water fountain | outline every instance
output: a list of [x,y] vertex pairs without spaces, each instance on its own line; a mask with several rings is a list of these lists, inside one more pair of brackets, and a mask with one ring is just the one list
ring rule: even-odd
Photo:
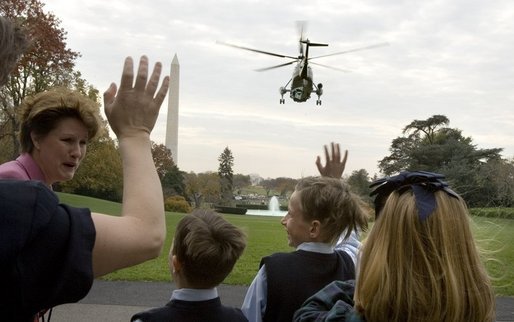
[[248,209],[246,214],[249,215],[270,216],[278,216],[282,217],[286,215],[287,212],[285,211],[280,210],[280,203],[277,196],[272,196],[269,201],[268,204],[268,209],[266,210],[254,209]]
[[278,199],[276,196],[272,196],[270,199],[268,206],[268,210],[272,212],[271,213],[272,215],[281,209],[280,208],[280,207]]

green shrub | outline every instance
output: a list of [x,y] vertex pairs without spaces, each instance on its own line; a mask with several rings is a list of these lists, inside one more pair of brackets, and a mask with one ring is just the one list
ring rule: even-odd
[[506,208],[496,207],[494,208],[474,208],[470,209],[470,211],[471,215],[476,216],[492,218],[510,219],[514,219],[514,208]]
[[190,204],[186,201],[184,197],[176,195],[167,198],[164,203],[166,212],[167,211],[173,212],[188,213],[192,211]]

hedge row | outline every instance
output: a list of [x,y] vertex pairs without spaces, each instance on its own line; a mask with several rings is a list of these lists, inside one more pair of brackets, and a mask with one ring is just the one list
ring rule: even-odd
[[470,211],[471,215],[475,216],[488,217],[497,218],[510,219],[514,219],[514,208],[503,208],[497,207],[499,208],[474,208],[470,209]]
[[[236,204],[236,207],[240,208],[244,208],[256,210],[268,210],[268,205],[250,204]],[[279,209],[283,211],[287,211],[288,210],[288,206],[286,205],[281,205],[280,204]]]
[[[514,208],[507,208],[495,207],[493,208],[470,208],[470,212],[472,216],[476,216],[493,218],[514,219]],[[264,209],[264,210],[268,209],[268,205],[244,205],[238,204],[237,207],[243,207],[249,209]],[[280,205],[280,210],[287,210],[287,206]],[[370,219],[375,219],[373,215]]]

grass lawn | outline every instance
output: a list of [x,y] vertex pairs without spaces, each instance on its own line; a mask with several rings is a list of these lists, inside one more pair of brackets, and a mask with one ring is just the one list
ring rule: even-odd
[[[248,237],[248,246],[232,272],[223,283],[228,284],[249,285],[257,272],[261,258],[272,253],[282,251],[291,251],[287,244],[286,233],[280,223],[280,217],[249,216],[233,215],[223,215],[226,219],[244,230]],[[490,274],[493,278],[493,283],[497,295],[514,296],[514,220],[479,217],[473,217],[473,227],[475,235],[481,249],[485,251],[484,260]],[[170,281],[167,258],[176,224],[186,214],[174,213],[166,213],[166,219],[168,235],[163,252],[158,258],[139,265],[109,274],[103,279],[116,280]],[[120,214],[120,204],[97,199],[65,194],[59,194],[62,202],[81,207],[89,207],[93,211],[110,214]]]
[[479,217],[473,217],[473,227],[474,235],[483,253],[484,260],[489,274],[493,280],[493,284],[495,288],[496,295],[514,296],[514,220],[510,219],[506,219]]

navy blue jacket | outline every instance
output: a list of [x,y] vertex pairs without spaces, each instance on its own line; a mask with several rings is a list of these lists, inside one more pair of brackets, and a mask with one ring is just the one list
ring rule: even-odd
[[92,254],[96,233],[89,210],[60,205],[57,196],[41,182],[30,181],[0,180],[0,321],[30,321],[37,312],[60,304],[78,301],[86,295],[93,283]]
[[262,259],[261,265],[265,265],[267,280],[267,304],[266,311],[263,317],[263,321],[271,321],[276,322],[283,321],[292,322],[294,312],[301,307],[302,303],[308,298],[320,290],[326,285],[335,280],[340,280],[355,279],[355,268],[351,257],[343,251],[336,250],[333,254],[327,254],[312,252],[302,250],[298,250],[290,253],[277,253]]
[[172,300],[163,307],[156,308],[143,312],[137,314],[132,317],[131,322],[139,321],[146,322],[161,322],[168,321],[191,322],[247,322],[246,318],[243,314],[240,309],[227,307],[222,305],[219,297],[214,299],[203,301],[194,301]]

